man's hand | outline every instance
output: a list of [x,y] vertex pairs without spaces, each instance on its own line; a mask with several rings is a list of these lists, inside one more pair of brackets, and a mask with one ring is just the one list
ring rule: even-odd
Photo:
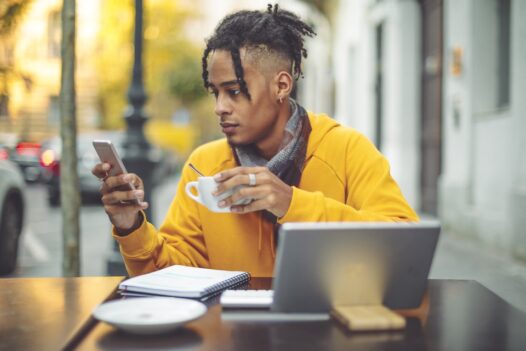
[[[292,198],[292,187],[283,182],[280,178],[275,175],[266,167],[237,167],[218,173],[214,177],[218,185],[217,191],[213,194],[216,196],[239,185],[250,185],[247,187],[241,187],[229,197],[219,203],[219,207],[226,207],[231,206],[232,212],[239,213],[245,213],[263,210],[268,210],[279,218],[285,215],[289,208]],[[253,201],[246,205],[231,205],[243,199],[253,199]]]
[[[144,202],[144,188],[142,179],[135,174],[131,173],[114,176],[106,176],[112,165],[105,163],[99,163],[92,169],[92,173],[101,180],[100,192],[102,196],[102,202],[107,215],[119,234],[126,234],[138,228],[141,223],[140,211],[148,208],[148,203]],[[133,184],[136,190],[130,190],[127,185],[129,183]],[[139,204],[133,202],[135,199],[139,199]]]

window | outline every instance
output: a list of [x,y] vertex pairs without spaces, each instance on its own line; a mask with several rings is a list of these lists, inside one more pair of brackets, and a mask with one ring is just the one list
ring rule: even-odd
[[376,26],[375,33],[376,33],[375,40],[375,59],[376,63],[375,90],[375,135],[374,142],[378,150],[382,150],[383,128],[383,119],[384,85],[384,24],[382,23]]
[[6,94],[0,93],[0,120],[7,120],[9,116],[8,105],[8,97]]
[[60,114],[59,97],[57,96],[51,96],[49,97],[48,118],[48,123],[51,125],[59,125],[60,123]]
[[47,38],[48,44],[48,53],[49,57],[58,58],[61,54],[61,14],[60,10],[56,10],[49,13],[48,18]]
[[510,0],[499,0],[497,5],[498,29],[499,54],[498,61],[498,84],[497,107],[504,107],[510,104],[510,63],[511,65],[510,56]]
[[474,105],[476,113],[485,113],[508,107],[510,100],[510,12],[511,0],[481,0],[474,3],[474,44],[473,48],[474,62]]

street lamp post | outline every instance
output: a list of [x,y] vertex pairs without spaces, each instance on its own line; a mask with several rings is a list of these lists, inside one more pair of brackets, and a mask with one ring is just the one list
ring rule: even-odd
[[[148,219],[152,220],[152,205],[151,196],[154,184],[153,181],[153,173],[157,163],[152,148],[144,134],[144,125],[148,120],[143,108],[147,99],[143,83],[142,49],[143,43],[143,0],[135,0],[134,56],[132,79],[128,94],[129,104],[124,114],[127,126],[125,137],[123,145],[124,149],[123,161],[126,167],[129,172],[138,174],[143,180],[145,191],[145,200],[150,204],[149,208],[145,212]],[[107,273],[110,275],[127,275],[119,250],[118,245],[114,240],[112,249],[107,262]]]

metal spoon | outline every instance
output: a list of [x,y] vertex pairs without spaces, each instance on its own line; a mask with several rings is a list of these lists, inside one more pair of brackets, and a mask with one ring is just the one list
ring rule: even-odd
[[189,163],[188,166],[199,175],[203,177],[205,176],[191,163]]

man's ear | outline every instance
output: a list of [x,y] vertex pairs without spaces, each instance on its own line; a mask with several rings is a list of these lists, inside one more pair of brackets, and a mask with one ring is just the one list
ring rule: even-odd
[[294,81],[292,77],[289,72],[283,71],[278,71],[275,76],[275,84],[276,100],[281,102],[287,99],[290,95],[293,88]]

